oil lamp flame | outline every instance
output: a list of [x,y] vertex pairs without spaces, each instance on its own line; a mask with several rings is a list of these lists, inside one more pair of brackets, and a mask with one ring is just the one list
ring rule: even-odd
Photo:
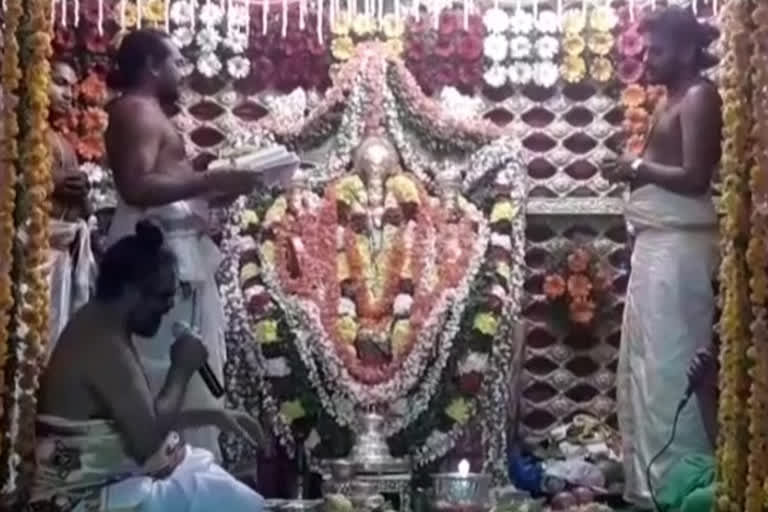
[[469,474],[470,468],[470,464],[468,460],[464,459],[459,463],[458,468],[458,472],[461,477],[467,477]]

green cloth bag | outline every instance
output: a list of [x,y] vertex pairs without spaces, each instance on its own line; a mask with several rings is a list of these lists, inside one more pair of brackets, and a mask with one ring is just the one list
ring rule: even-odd
[[661,510],[667,512],[675,511],[684,512],[710,512],[714,501],[715,461],[714,457],[706,455],[689,455],[673,466],[664,478],[664,481],[657,498]]

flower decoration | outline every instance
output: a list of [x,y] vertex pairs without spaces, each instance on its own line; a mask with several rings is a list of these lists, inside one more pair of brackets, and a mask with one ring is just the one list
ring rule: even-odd
[[552,10],[545,9],[539,12],[538,18],[536,21],[536,27],[537,31],[543,34],[554,34],[559,31],[560,25],[557,14]]
[[593,79],[598,82],[605,83],[611,79],[613,75],[613,65],[611,61],[604,57],[599,57],[594,59],[590,63],[590,73]]
[[485,38],[484,45],[484,53],[485,57],[496,63],[500,63],[506,59],[509,45],[507,38],[500,34],[490,34]]
[[495,34],[500,34],[506,32],[510,24],[510,20],[508,14],[503,9],[497,8],[491,8],[486,11],[483,17],[483,23],[488,33]]
[[347,36],[341,36],[333,39],[331,46],[331,53],[336,60],[345,61],[351,58],[354,51],[355,45],[351,37]]
[[567,34],[562,46],[563,50],[567,56],[580,56],[584,51],[586,47],[584,39],[581,35],[577,34]]
[[544,61],[535,63],[533,69],[533,82],[540,86],[547,88],[554,86],[559,78],[559,71],[557,65],[553,62]]
[[151,24],[158,26],[165,22],[165,6],[163,0],[150,0],[142,5],[142,16],[144,20]]
[[535,44],[535,51],[538,58],[544,60],[553,60],[559,52],[559,42],[555,37],[549,36],[545,36],[538,39]]
[[386,39],[392,39],[402,37],[405,31],[405,26],[402,20],[392,14],[388,14],[383,17],[381,24],[381,30]]
[[527,36],[518,36],[510,39],[509,48],[510,57],[517,60],[529,58],[533,47],[531,41]]
[[638,82],[641,78],[644,72],[642,63],[638,60],[633,58],[625,58],[620,61],[617,71],[618,76],[621,81],[626,84],[630,84]]
[[613,47],[614,43],[614,38],[609,32],[592,32],[588,39],[587,46],[592,53],[598,56],[603,57],[609,54]]
[[522,8],[518,8],[510,20],[510,31],[514,34],[529,35],[533,30],[535,21],[532,15],[523,9]]
[[499,88],[503,86],[507,83],[508,77],[507,70],[505,67],[498,65],[494,65],[486,70],[483,76],[485,81],[490,87],[495,88]]
[[644,52],[645,44],[645,40],[634,24],[627,29],[621,32],[618,43],[619,53],[623,56],[636,58]]
[[602,305],[606,302],[609,284],[604,266],[594,251],[584,246],[577,246],[561,250],[557,260],[545,276],[542,285],[542,292],[547,300],[553,307],[557,318],[569,325],[583,328],[591,326]]
[[510,82],[514,84],[521,85],[529,83],[533,78],[533,67],[527,62],[521,62],[523,61],[512,64],[508,69],[508,77]]
[[583,80],[586,74],[586,65],[585,60],[581,57],[568,55],[564,57],[561,67],[561,75],[566,82],[573,83],[577,83]]
[[613,30],[618,23],[618,17],[614,9],[608,5],[603,6],[594,7],[590,15],[589,22],[590,27],[595,31],[600,32],[609,32]]
[[631,84],[624,89],[621,96],[623,105],[624,105],[628,108],[636,108],[642,106],[646,101],[647,97],[645,88],[638,84]]
[[569,35],[580,34],[586,27],[586,17],[584,13],[581,9],[570,9],[563,15],[562,26],[564,32]]

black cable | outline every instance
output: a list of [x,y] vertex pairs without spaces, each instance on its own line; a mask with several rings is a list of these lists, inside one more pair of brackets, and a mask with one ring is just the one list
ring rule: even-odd
[[655,510],[660,512],[662,510],[656,498],[651,477],[651,472],[653,464],[667,451],[675,439],[678,422],[681,413],[689,401],[691,395],[687,391],[686,396],[680,400],[676,410],[669,439],[659,452],[651,459],[646,468],[646,478],[651,498],[655,508]]

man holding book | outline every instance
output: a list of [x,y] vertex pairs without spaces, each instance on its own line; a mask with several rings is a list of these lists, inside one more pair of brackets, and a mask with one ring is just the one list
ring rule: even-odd
[[[138,340],[137,348],[153,393],[159,392],[170,364],[169,351],[174,339],[171,327],[177,322],[187,323],[200,333],[208,353],[208,366],[221,382],[226,355],[224,339],[224,314],[214,276],[220,262],[220,253],[208,234],[208,206],[224,204],[263,185],[265,173],[243,168],[218,168],[214,171],[195,172],[186,154],[183,141],[166,114],[168,107],[178,100],[183,57],[165,33],[149,29],[140,29],[125,36],[116,55],[114,68],[108,79],[108,85],[120,94],[109,107],[109,126],[106,136],[106,147],[118,194],[118,204],[108,238],[108,245],[131,233],[138,220],[150,218],[163,229],[168,246],[176,257],[180,284],[174,307],[165,317],[160,328],[150,339]],[[220,405],[198,374],[189,383],[183,407],[187,409],[211,408]],[[191,445],[206,448],[219,457],[218,431],[211,426],[182,432]],[[269,171],[273,176],[291,174],[299,164],[294,154],[285,166],[275,168],[273,163]]]

